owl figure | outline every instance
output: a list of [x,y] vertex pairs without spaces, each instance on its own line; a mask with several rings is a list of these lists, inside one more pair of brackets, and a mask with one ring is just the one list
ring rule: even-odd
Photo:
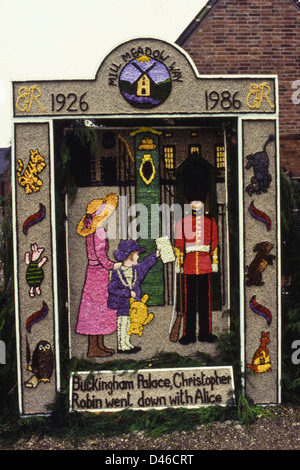
[[25,383],[26,387],[30,388],[34,388],[41,382],[45,383],[50,382],[50,378],[52,374],[53,370],[53,352],[51,346],[49,342],[44,340],[40,340],[37,344],[33,352],[32,356],[31,365],[30,362],[30,354],[28,342],[27,343],[27,354],[28,370],[32,371],[33,374],[29,380]]

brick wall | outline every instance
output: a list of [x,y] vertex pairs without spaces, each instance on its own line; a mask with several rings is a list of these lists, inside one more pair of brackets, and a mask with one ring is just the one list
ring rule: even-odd
[[[292,103],[292,83],[296,80],[300,80],[300,8],[291,0],[219,0],[193,33],[187,39],[181,46],[187,51],[194,61],[200,74],[277,74],[279,78],[280,134],[281,164],[296,177],[300,177],[300,104]],[[300,92],[298,96],[300,102]]]

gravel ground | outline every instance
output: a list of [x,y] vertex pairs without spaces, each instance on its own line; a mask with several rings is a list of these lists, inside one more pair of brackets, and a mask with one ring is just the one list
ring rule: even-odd
[[258,417],[254,423],[249,428],[236,421],[217,422],[199,426],[194,431],[174,433],[153,438],[142,432],[135,432],[120,436],[107,438],[103,437],[90,438],[82,440],[71,441],[58,438],[32,436],[29,440],[22,439],[8,447],[0,443],[0,450],[93,450],[112,451],[116,452],[126,450],[142,451],[147,450],[163,451],[168,450],[172,451],[225,450],[300,450],[300,407],[280,406],[271,411],[273,417]]

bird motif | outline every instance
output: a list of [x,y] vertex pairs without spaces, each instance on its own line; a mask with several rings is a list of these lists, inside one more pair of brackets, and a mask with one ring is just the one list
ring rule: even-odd
[[30,351],[28,341],[27,342],[27,361],[28,365],[27,369],[33,373],[33,374],[27,382],[25,382],[26,387],[31,388],[35,388],[41,382],[45,383],[49,382],[53,371],[53,352],[51,346],[49,342],[44,340],[40,340],[37,344],[33,352],[32,357],[31,364],[30,361]]

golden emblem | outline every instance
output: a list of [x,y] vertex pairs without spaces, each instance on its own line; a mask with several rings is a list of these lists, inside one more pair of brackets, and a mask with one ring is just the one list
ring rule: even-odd
[[254,109],[260,109],[263,99],[265,99],[268,103],[271,109],[272,109],[276,106],[270,102],[269,96],[271,89],[268,83],[264,82],[265,83],[257,84],[251,84],[249,88],[250,91],[247,97],[247,104],[249,108]]
[[37,86],[37,84],[29,88],[25,87],[20,87],[18,91],[18,95],[19,95],[16,101],[16,107],[19,111],[24,112],[30,112],[34,101],[36,101],[36,102],[41,110],[41,111],[45,111],[46,109],[41,104],[39,100],[41,96],[41,92]]

